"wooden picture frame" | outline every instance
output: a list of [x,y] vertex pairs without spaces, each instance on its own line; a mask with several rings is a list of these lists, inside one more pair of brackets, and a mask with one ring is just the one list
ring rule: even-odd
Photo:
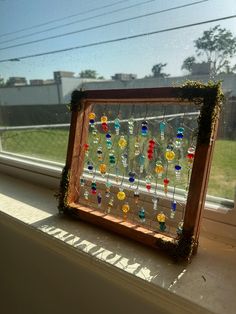
[[[59,197],[59,209],[61,213],[66,213],[71,214],[80,219],[117,233],[121,235],[138,241],[155,248],[159,248],[164,250],[174,257],[187,259],[197,250],[200,229],[200,225],[205,199],[214,144],[216,135],[222,95],[219,84],[204,85],[191,82],[179,87],[155,88],[111,90],[98,90],[76,91],[72,92],[71,105],[72,114],[66,163],[62,176]],[[81,185],[80,179],[84,166],[83,162],[85,157],[85,152],[83,148],[87,141],[89,129],[89,114],[94,106],[101,104],[105,106],[107,104],[117,106],[123,105],[130,106],[134,104],[145,104],[149,106],[171,106],[175,104],[187,106],[196,106],[199,111],[198,124],[198,132],[196,140],[196,146],[195,155],[192,167],[188,193],[186,201],[184,218],[181,233],[174,237],[159,231],[151,230],[145,226],[112,215],[112,213],[105,213],[90,205],[80,201]],[[126,193],[131,194],[133,189],[126,188]],[[117,187],[114,186],[114,196],[117,192]],[[148,199],[149,195],[144,195],[144,198]],[[100,189],[104,189],[103,184]]]

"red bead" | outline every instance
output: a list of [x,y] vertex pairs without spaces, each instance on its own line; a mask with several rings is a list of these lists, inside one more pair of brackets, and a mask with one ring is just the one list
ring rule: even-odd
[[85,143],[87,144],[84,144],[84,149],[87,150],[89,149],[89,144]]
[[96,194],[96,190],[91,190],[92,195],[93,194]]
[[149,154],[153,154],[153,149],[148,149],[147,153]]
[[147,191],[148,190],[152,189],[151,188],[151,184],[146,184]]
[[150,141],[149,139],[149,145],[154,146],[155,145],[155,141],[151,139]]
[[193,159],[194,158],[194,154],[190,153],[188,154],[187,155],[188,160],[189,159]]
[[102,127],[103,131],[107,132],[108,131],[108,127],[107,123],[102,123]]
[[153,154],[148,154],[148,158],[149,160],[153,159]]
[[167,178],[166,177],[163,181],[166,186],[169,182],[169,179]]

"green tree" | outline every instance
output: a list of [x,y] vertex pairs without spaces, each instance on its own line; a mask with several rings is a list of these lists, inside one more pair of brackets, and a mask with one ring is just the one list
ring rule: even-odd
[[164,78],[169,76],[169,74],[167,74],[163,72],[162,72],[164,67],[166,67],[167,63],[159,63],[155,65],[152,68],[153,77],[160,78]]
[[187,57],[183,62],[181,69],[184,70],[188,70],[186,71],[190,72],[192,71],[192,67],[195,62],[196,62],[196,58],[193,56],[189,57]]
[[87,69],[85,70],[80,72],[79,75],[80,78],[98,79],[104,79],[103,76],[98,76],[97,72],[95,70]]
[[[196,49],[196,54],[198,57],[202,57],[205,59],[202,61],[211,62],[211,74],[214,75],[224,72],[228,73],[233,71],[234,67],[231,67],[230,63],[230,59],[235,55],[236,51],[236,39],[230,31],[218,25],[203,32],[203,35],[193,42]],[[185,59],[182,66],[186,69],[185,64],[193,57],[188,57],[190,58]]]

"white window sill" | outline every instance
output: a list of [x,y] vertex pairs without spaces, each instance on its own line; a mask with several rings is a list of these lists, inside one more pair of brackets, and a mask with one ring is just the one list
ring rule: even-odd
[[102,274],[110,280],[132,289],[132,291],[149,302],[165,309],[167,313],[207,313],[207,310],[217,313],[235,313],[236,302],[235,298],[236,270],[235,266],[236,254],[235,245],[212,240],[201,236],[199,250],[197,254],[189,265],[176,265],[169,258],[157,251],[152,250],[141,245],[79,221],[74,221],[65,217],[60,217],[57,213],[57,203],[51,190],[6,175],[0,174],[1,181],[0,204],[0,214],[2,223],[7,221],[11,224],[20,224],[25,228],[30,225],[30,236],[41,241],[52,250],[56,250],[61,254],[67,255],[76,262],[85,264]]

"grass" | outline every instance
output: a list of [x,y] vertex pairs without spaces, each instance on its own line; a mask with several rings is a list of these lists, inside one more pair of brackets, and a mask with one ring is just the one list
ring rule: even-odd
[[[43,159],[53,161],[64,163],[65,162],[68,137],[68,131],[66,130],[38,129],[40,130],[8,131],[3,134],[1,139],[3,150],[10,152]],[[235,188],[236,184],[236,141],[218,140],[216,143],[213,160],[208,190],[208,194],[229,199],[234,199]],[[132,147],[133,147],[134,138],[129,140]],[[94,150],[93,154],[95,157],[96,153]]]
[[68,138],[68,131],[64,130],[40,129],[41,130],[11,131],[5,132],[2,137],[2,147],[4,151],[20,154],[41,159],[64,163],[65,162],[67,146]]
[[230,199],[234,199],[234,196],[236,184],[236,141],[221,140],[216,141],[213,159],[210,177],[210,180],[208,188],[208,194],[216,196],[221,196]]

